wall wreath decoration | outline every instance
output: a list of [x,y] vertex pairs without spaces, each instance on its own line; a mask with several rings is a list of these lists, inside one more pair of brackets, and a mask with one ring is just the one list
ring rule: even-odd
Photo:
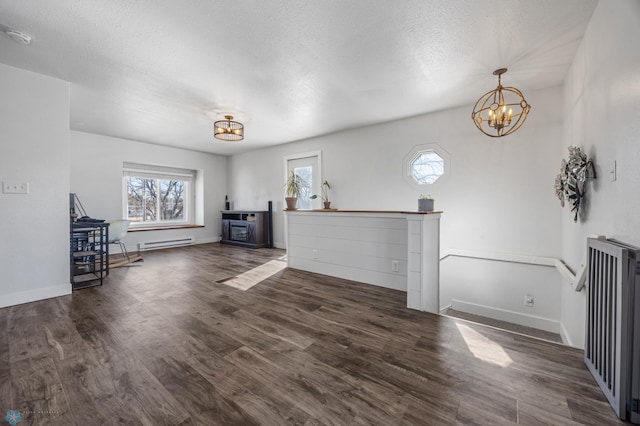
[[574,222],[577,222],[578,218],[579,210],[586,192],[585,182],[587,178],[595,178],[595,171],[592,160],[588,159],[579,147],[568,146],[569,155],[568,160],[563,159],[561,165],[561,169],[555,180],[555,189],[556,195],[560,200],[561,206],[564,207],[566,199],[572,206],[571,211],[574,211]]

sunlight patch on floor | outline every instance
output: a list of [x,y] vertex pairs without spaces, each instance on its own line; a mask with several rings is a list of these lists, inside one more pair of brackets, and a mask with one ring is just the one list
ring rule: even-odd
[[286,262],[278,259],[279,260],[272,260],[268,262],[243,273],[229,280],[223,282],[223,284],[233,287],[240,290],[245,291],[262,281],[268,278],[286,268],[287,264]]
[[461,323],[457,323],[456,325],[470,352],[478,359],[503,367],[507,367],[511,365],[513,361],[501,346],[481,334],[470,327]]

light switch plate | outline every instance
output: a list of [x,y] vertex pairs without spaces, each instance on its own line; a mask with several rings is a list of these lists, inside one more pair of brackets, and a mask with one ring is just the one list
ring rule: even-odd
[[6,181],[2,181],[2,192],[5,194],[29,194],[29,182]]

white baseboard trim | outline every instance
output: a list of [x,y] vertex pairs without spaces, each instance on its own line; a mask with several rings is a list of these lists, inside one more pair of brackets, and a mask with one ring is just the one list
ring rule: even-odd
[[24,291],[1,295],[0,300],[0,308],[12,306],[61,296],[70,295],[72,291],[72,285],[69,283],[59,285]]
[[207,238],[197,238],[194,244],[201,244],[216,243],[221,241],[221,238],[219,237],[211,237]]
[[449,304],[445,306],[440,308],[439,313],[442,314],[446,313],[446,312],[450,307],[451,309],[451,304]]
[[406,292],[406,276],[392,273],[388,273],[336,264],[330,264],[314,260],[287,256],[287,265],[291,268],[344,279],[391,289]]
[[561,333],[561,323],[555,320],[502,309],[453,299],[451,305],[452,309],[456,310],[516,324],[556,333]]

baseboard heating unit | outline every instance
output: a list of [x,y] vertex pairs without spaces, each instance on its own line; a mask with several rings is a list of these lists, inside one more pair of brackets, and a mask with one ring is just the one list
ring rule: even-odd
[[615,241],[589,238],[587,243],[588,257],[588,276],[586,332],[584,359],[586,365],[617,414],[622,419],[640,425],[640,288],[640,249]]
[[139,251],[158,249],[176,247],[190,245],[195,244],[195,239],[192,235],[191,237],[187,237],[174,239],[168,239],[159,241],[155,241],[143,242],[139,243]]

